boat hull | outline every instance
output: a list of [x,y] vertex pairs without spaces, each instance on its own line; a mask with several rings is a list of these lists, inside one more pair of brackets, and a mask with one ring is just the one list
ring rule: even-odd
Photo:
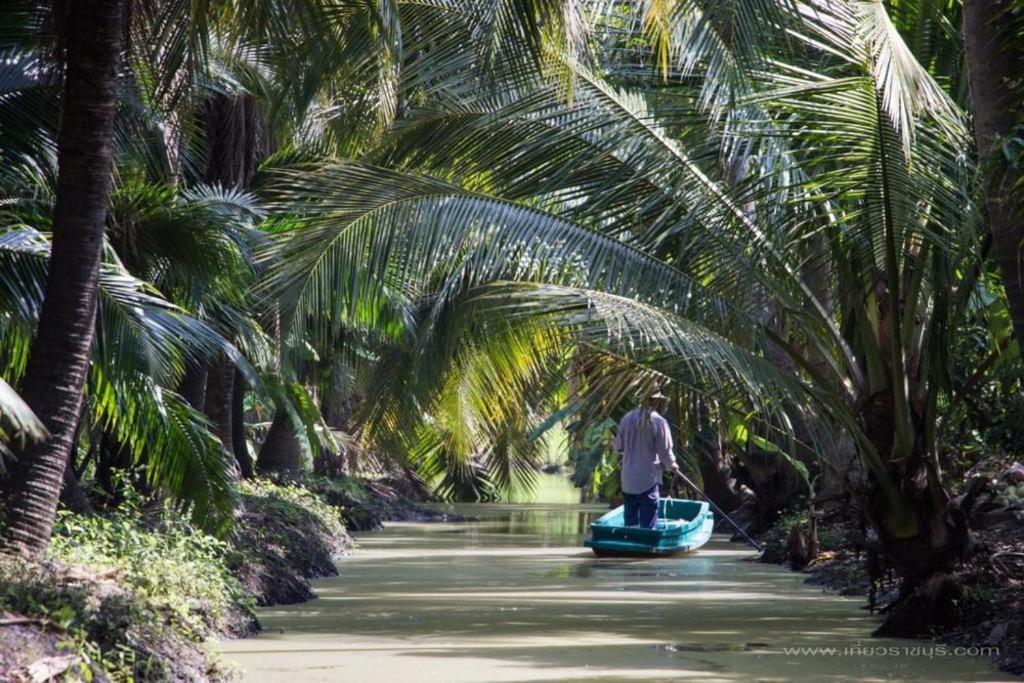
[[583,543],[599,556],[660,556],[687,553],[698,549],[710,539],[714,524],[714,517],[707,503],[698,501],[663,498],[659,500],[659,528],[653,529],[624,526],[624,508],[620,506],[601,517],[590,525],[591,534]]

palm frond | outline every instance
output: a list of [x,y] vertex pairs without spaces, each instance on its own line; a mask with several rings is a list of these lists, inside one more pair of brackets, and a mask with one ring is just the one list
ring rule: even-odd
[[336,323],[353,318],[361,302],[389,299],[408,307],[441,277],[446,285],[438,291],[450,297],[472,285],[495,279],[557,279],[599,282],[609,291],[632,293],[656,292],[666,304],[700,319],[724,319],[734,314],[719,298],[703,290],[681,272],[612,237],[535,208],[479,193],[430,177],[349,163],[331,166],[314,173],[286,174],[276,205],[286,211],[306,214],[299,228],[283,234],[264,257],[270,266],[263,287],[280,301],[287,318],[298,334],[307,323],[307,312],[324,312],[319,321]]
[[[99,288],[100,298],[94,354],[97,362],[109,367],[137,368],[141,372],[171,383],[182,374],[184,358],[190,355],[204,357],[221,350],[251,379],[257,377],[248,362],[223,336],[160,296],[152,286],[127,274],[117,261],[109,261],[101,267]],[[0,305],[4,306],[4,313],[26,323],[35,323],[42,305],[50,243],[37,231],[24,227],[0,234],[0,258],[6,266],[0,279]]]
[[22,445],[26,443],[47,437],[48,432],[44,426],[29,407],[6,381],[0,378],[0,456],[7,456],[11,454],[8,447],[13,444]]
[[182,510],[188,512],[195,523],[218,534],[224,534],[231,529],[239,502],[236,488],[237,470],[233,454],[225,451],[206,417],[187,403],[180,395],[160,387],[147,376],[116,368],[113,376],[104,373],[101,366],[94,364],[91,369],[87,390],[91,423],[100,425],[128,449],[137,462],[145,463],[145,475],[150,484],[172,496]]

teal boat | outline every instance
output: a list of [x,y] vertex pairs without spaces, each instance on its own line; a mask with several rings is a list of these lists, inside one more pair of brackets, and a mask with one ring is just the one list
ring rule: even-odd
[[624,526],[624,506],[615,508],[590,525],[591,534],[585,541],[585,546],[590,547],[599,556],[633,556],[664,555],[694,551],[702,546],[710,539],[714,523],[714,516],[706,502],[682,499],[660,498],[657,528],[653,529]]

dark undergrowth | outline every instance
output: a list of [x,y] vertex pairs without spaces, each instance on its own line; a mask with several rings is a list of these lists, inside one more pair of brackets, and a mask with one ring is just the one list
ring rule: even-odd
[[847,505],[836,503],[825,509],[817,524],[819,553],[807,563],[799,556],[809,540],[809,515],[805,512],[789,512],[761,537],[765,547],[761,561],[784,564],[809,574],[807,581],[839,594],[866,597],[866,608],[879,615],[878,635],[932,639],[990,656],[995,667],[1010,673],[1024,676],[1024,468],[998,461],[977,467],[965,476],[955,503],[969,516],[972,532],[971,550],[966,560],[946,574],[938,575],[909,598],[901,599],[900,581],[880,564],[871,532],[850,520],[856,518]]
[[354,531],[364,531],[380,529],[384,521],[439,521],[453,519],[452,515],[438,512],[423,504],[434,500],[433,494],[411,481],[393,477],[373,479],[351,478],[332,478],[320,476],[304,478],[303,484],[323,499],[341,510],[344,522],[347,528]]
[[337,574],[334,559],[348,551],[352,544],[344,525],[341,508],[333,505],[299,481],[282,482],[260,479],[246,482],[242,485],[243,503],[232,544],[236,551],[231,561],[231,568],[247,591],[259,605],[288,604],[306,601],[315,597],[307,579]]

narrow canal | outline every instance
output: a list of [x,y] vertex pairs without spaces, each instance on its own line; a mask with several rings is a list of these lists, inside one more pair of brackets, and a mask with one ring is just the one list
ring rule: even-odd
[[[1000,680],[982,660],[954,655],[929,642],[870,639],[874,623],[857,600],[826,595],[785,569],[745,561],[751,552],[718,537],[693,556],[647,560],[598,559],[579,546],[587,527],[603,508],[564,504],[460,505],[460,513],[477,516],[479,521],[454,523],[392,523],[384,531],[360,535],[356,553],[339,562],[340,576],[315,582],[318,601],[261,611],[265,632],[257,638],[222,643],[224,654],[249,681],[453,682],[598,681],[859,681],[898,680],[947,681]],[[832,648],[813,653],[805,648]]]

